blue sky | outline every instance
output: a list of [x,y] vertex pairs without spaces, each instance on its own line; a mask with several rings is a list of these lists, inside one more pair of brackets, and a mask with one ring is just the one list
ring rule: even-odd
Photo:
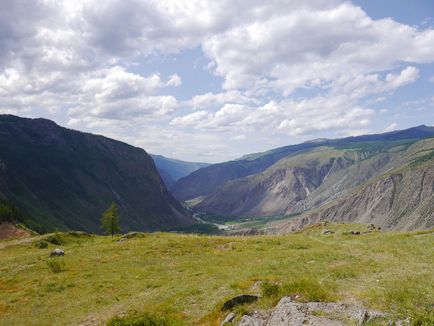
[[0,11],[0,113],[9,113],[27,117],[44,117],[70,128],[101,134],[141,147],[149,152],[190,161],[217,162],[236,158],[246,154],[322,137],[331,138],[401,129],[421,124],[434,125],[434,5],[433,1],[314,0],[302,2],[286,0],[256,1],[146,0],[120,0],[59,2],[44,0],[30,2],[5,0]]

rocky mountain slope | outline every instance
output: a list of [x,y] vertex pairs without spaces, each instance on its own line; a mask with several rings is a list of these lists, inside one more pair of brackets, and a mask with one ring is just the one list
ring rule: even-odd
[[62,128],[51,121],[43,119],[26,119],[8,115],[0,115],[0,198],[8,201],[21,211],[26,217],[48,229],[76,229],[97,232],[101,232],[99,218],[101,214],[112,201],[116,202],[120,208],[122,229],[153,230],[192,224],[192,219],[166,189],[150,156],[143,150],[112,139]]
[[247,155],[237,160],[214,164],[196,171],[185,177],[178,180],[171,188],[171,190],[175,197],[182,201],[210,195],[215,192],[221,187],[226,185],[230,181],[261,173],[281,159],[298,152],[323,146],[345,146],[350,147],[357,143],[372,142],[384,142],[406,140],[417,140],[434,136],[434,127],[420,126],[412,128],[380,134],[366,135],[354,137],[349,137],[341,139],[323,139],[307,142],[300,144],[287,146],[271,150],[266,152]]
[[352,222],[374,223],[389,229],[413,229],[433,227],[434,205],[431,204],[434,181],[431,176],[434,165],[434,139],[417,140],[405,140],[349,142],[303,150],[287,156],[260,173],[228,182],[209,195],[196,201],[195,209],[199,211],[236,217],[243,216],[266,216],[304,214],[300,217],[291,219],[281,230],[294,230],[320,220],[328,220]]
[[434,140],[425,140],[417,143],[408,150],[407,162],[388,172],[369,181],[361,186],[354,189],[344,196],[325,205],[315,210],[307,212],[296,218],[290,220],[278,228],[278,232],[286,232],[298,230],[310,224],[324,220],[357,223],[375,223],[384,229],[407,230],[434,228]]
[[153,159],[158,170],[165,184],[168,188],[172,187],[176,181],[182,178],[199,169],[210,165],[209,163],[191,162],[184,161],[165,157],[165,156],[153,154],[149,154]]

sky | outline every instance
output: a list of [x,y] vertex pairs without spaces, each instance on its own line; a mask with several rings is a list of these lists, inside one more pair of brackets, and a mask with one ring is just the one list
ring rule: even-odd
[[402,129],[422,124],[434,125],[434,2],[430,0],[353,0],[268,0],[210,1],[194,0],[78,0],[74,1],[42,0],[2,0],[0,11],[0,113],[51,119],[64,127],[104,135],[143,148],[148,152],[188,161],[219,162],[237,158],[243,155],[318,138],[332,138]]

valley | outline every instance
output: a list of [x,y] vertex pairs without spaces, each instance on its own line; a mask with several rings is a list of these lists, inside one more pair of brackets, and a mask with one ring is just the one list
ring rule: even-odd
[[[148,155],[144,150],[100,136],[82,133],[61,127],[48,120],[0,116],[0,321],[0,325],[103,325],[115,326],[138,325],[150,326],[219,325],[227,318],[232,320],[224,325],[260,325],[274,319],[281,309],[303,309],[303,320],[320,322],[324,325],[361,325],[356,314],[364,310],[362,325],[402,325],[409,320],[412,325],[432,325],[434,297],[433,280],[434,234],[434,128],[422,126],[390,133],[303,143],[245,156],[237,160],[215,164],[189,162]],[[110,203],[117,203],[120,215],[120,233],[113,236],[103,236],[99,218]],[[254,302],[232,304],[230,309],[222,309],[224,303],[241,295],[255,298]],[[325,311],[310,311],[308,307],[336,307]],[[53,257],[55,248],[62,255]]]

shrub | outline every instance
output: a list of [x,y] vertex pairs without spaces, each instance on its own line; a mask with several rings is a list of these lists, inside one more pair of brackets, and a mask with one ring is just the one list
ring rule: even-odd
[[312,301],[332,301],[335,299],[327,288],[315,279],[305,278],[304,279],[300,279],[284,284],[282,288],[283,295],[300,295],[300,300],[305,302]]
[[55,233],[55,234],[47,236],[44,240],[52,244],[56,245],[60,245],[64,243],[63,239],[61,238],[59,234]]
[[48,242],[42,240],[35,243],[35,245],[36,247],[40,249],[44,249],[48,247]]
[[261,291],[261,295],[264,297],[277,297],[279,294],[281,290],[279,285],[277,284],[266,281],[262,283],[261,283],[260,287]]
[[186,325],[183,320],[176,316],[162,313],[144,312],[140,313],[135,311],[129,313],[125,316],[121,317],[117,316],[114,317],[108,321],[107,326],[184,326]]
[[50,259],[47,261],[47,265],[49,268],[53,273],[57,273],[61,272],[65,270],[65,264],[62,260],[54,259]]

